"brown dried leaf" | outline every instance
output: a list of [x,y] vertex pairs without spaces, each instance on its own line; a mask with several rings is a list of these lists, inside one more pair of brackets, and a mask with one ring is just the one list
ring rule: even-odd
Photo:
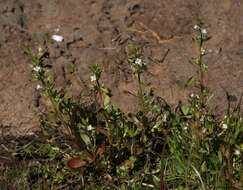
[[87,162],[83,160],[79,157],[74,157],[76,158],[71,158],[67,163],[67,167],[68,167],[72,169],[76,169],[84,166],[88,163]]
[[96,153],[96,156],[97,154],[100,158],[104,156],[105,150],[105,142],[103,142],[98,149]]

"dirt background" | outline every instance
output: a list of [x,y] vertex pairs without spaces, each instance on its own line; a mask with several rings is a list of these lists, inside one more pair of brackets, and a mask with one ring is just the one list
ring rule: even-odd
[[[136,107],[136,100],[130,95],[123,91],[132,91],[136,90],[136,85],[132,80],[131,71],[126,62],[126,46],[131,43],[136,43],[143,46],[145,60],[149,65],[149,71],[145,76],[146,83],[155,90],[156,94],[160,95],[172,104],[176,104],[178,100],[187,96],[191,89],[184,91],[181,86],[189,77],[195,74],[195,69],[188,61],[195,53],[195,46],[192,42],[193,30],[191,30],[199,17],[206,23],[207,29],[212,38],[206,45],[210,52],[205,58],[209,68],[207,82],[211,90],[212,96],[211,103],[218,112],[222,112],[226,102],[225,93],[226,89],[238,97],[243,90],[243,0],[237,0],[110,0],[0,0],[0,119],[1,133],[12,133],[16,135],[26,134],[38,128],[38,118],[39,108],[35,105],[38,98],[36,86],[31,80],[30,58],[24,54],[24,46],[36,48],[45,41],[49,42],[52,34],[59,34],[64,37],[64,41],[60,43],[47,43],[50,54],[50,64],[55,77],[55,81],[58,88],[62,88],[74,95],[78,94],[86,85],[90,85],[89,73],[89,66],[94,63],[100,64],[104,69],[103,82],[113,89],[113,101],[127,111],[134,111]],[[75,69],[74,74],[69,69],[73,64]]]

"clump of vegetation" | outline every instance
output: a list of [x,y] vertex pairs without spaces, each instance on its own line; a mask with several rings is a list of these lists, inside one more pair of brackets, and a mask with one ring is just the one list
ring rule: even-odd
[[205,83],[205,75],[208,67],[203,61],[203,57],[208,53],[203,44],[210,39],[202,22],[194,27],[196,34],[194,40],[198,50],[198,55],[190,61],[197,67],[197,75],[189,79],[187,85],[193,85],[198,88],[198,92],[189,95],[187,103],[180,103],[174,110],[163,98],[156,96],[152,90],[146,91],[144,87],[143,75],[148,66],[144,61],[141,49],[135,46],[129,46],[128,60],[138,85],[138,89],[135,95],[139,100],[140,110],[136,113],[125,113],[111,103],[111,91],[101,82],[102,69],[97,65],[91,66],[91,97],[88,101],[85,97],[76,98],[70,97],[56,90],[53,80],[45,65],[46,51],[40,48],[36,53],[28,51],[32,59],[32,67],[33,77],[37,83],[37,88],[50,104],[48,113],[42,114],[41,119],[42,132],[34,142],[20,145],[16,149],[15,157],[21,164],[21,171],[19,164],[6,167],[0,180],[0,189],[119,189],[123,190],[130,189],[158,189],[163,190],[167,189],[186,190],[193,189],[214,190],[243,189],[243,141],[243,122],[240,108],[241,99],[236,107],[232,109],[231,102],[236,98],[228,94],[227,96],[229,103],[226,114],[221,118],[216,117],[208,107],[208,99],[210,92]]

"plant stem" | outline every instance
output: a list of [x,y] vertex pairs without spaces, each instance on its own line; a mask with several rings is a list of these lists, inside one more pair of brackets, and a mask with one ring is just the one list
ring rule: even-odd
[[203,37],[202,33],[200,33],[200,37],[199,50],[199,54],[198,58],[199,64],[199,75],[200,91],[200,97],[202,105],[204,105],[205,101],[204,96],[205,89],[204,78],[204,66],[202,58],[202,51],[201,53],[203,46]]
[[138,72],[137,74],[138,78],[138,89],[139,87],[138,91],[139,103],[142,110],[144,113],[145,110],[143,96],[143,88],[141,79],[141,75],[139,71]]

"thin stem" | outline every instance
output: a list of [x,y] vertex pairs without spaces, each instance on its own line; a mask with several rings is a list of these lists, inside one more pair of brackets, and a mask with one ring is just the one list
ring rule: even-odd
[[64,129],[66,130],[68,134],[72,136],[72,133],[69,125],[67,121],[66,122],[62,115],[62,114],[58,108],[57,105],[56,101],[53,97],[53,91],[49,84],[48,84],[46,80],[41,77],[40,80],[42,84],[45,88],[47,88],[46,90],[48,98],[49,99],[51,103],[55,113],[57,117],[61,122],[62,123],[63,123],[66,128]]
[[[103,99],[103,98],[101,90],[102,92],[101,87],[99,80],[96,80],[96,84],[98,89],[98,93],[97,91],[100,101],[100,105],[102,105]],[[98,99],[97,101],[97,97],[96,99],[96,100],[99,105]]]
[[205,102],[204,97],[205,86],[204,81],[204,66],[202,58],[203,57],[202,55],[203,41],[203,37],[202,32],[200,32],[200,36],[199,51],[198,62],[199,60],[199,76],[200,88],[200,92],[201,98],[200,96],[201,102],[204,105]]
[[138,78],[138,84],[139,90],[138,88],[138,93],[139,101],[141,102],[139,102],[143,112],[145,111],[144,103],[143,96],[143,88],[141,79],[141,75],[139,71],[138,72],[137,74]]

